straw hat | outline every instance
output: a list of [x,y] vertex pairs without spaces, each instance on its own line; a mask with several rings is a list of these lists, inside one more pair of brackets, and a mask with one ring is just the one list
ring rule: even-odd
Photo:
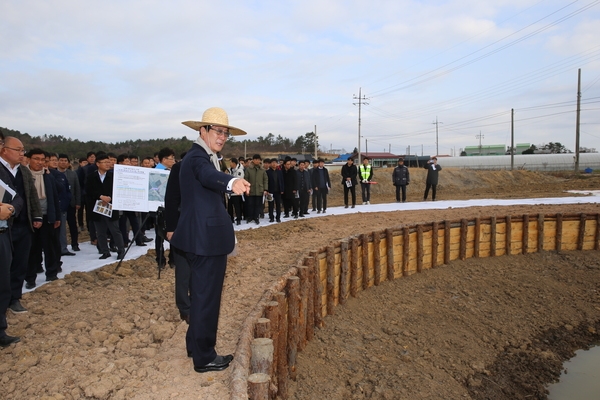
[[206,110],[203,114],[201,121],[185,121],[181,123],[197,131],[199,131],[202,126],[212,125],[226,127],[229,129],[230,134],[234,136],[241,135],[246,135],[246,132],[238,128],[229,125],[228,116],[226,112],[221,108],[217,107],[213,107]]

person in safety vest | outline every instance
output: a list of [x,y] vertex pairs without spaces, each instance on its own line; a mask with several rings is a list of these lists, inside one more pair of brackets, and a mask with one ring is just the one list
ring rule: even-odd
[[361,181],[361,186],[363,205],[370,204],[370,182],[373,177],[373,172],[372,167],[369,163],[370,159],[368,157],[364,157],[363,161],[363,165],[359,166],[359,172],[358,170],[359,177]]

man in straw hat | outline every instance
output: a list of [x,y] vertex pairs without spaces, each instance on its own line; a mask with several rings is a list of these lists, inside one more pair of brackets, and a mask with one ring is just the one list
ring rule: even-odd
[[235,244],[235,237],[231,220],[223,203],[223,193],[227,192],[239,195],[249,193],[250,185],[247,181],[221,172],[217,153],[221,151],[229,135],[246,135],[244,131],[229,125],[227,113],[223,109],[215,107],[205,111],[201,121],[185,121],[184,125],[199,131],[200,135],[181,163],[180,178],[181,183],[186,186],[185,196],[182,196],[179,221],[171,240],[172,245],[184,252],[191,268],[191,283],[190,287],[191,303],[189,325],[186,337],[186,345],[188,353],[193,359],[195,371],[200,373],[225,370],[234,357],[230,355],[218,355],[215,350],[221,296],[227,261],[227,255],[233,251]]

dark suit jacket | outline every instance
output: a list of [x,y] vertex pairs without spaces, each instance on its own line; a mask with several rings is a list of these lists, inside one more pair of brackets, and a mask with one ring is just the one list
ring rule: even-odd
[[47,204],[47,222],[52,224],[57,221],[61,221],[61,210],[59,202],[59,195],[58,184],[55,179],[51,174],[45,173],[43,174],[45,188]]
[[[10,218],[8,222],[10,227],[15,216],[16,218],[22,210],[24,206],[24,199],[18,194],[15,195],[15,197],[12,197],[9,192],[5,192],[4,198],[1,198],[0,201],[5,204],[10,204],[14,207],[15,211],[13,217]],[[10,178],[10,173],[4,168],[0,168],[0,178],[4,183],[12,189],[16,191],[16,189],[12,182]]]
[[[266,171],[268,178],[268,187],[270,193],[275,193],[280,194],[284,192],[284,179],[282,171],[278,169],[273,170],[270,168]],[[277,188],[275,185],[275,174],[277,177]]]
[[[103,218],[107,218],[102,215],[92,211],[96,202],[101,195],[113,197],[113,187],[114,175],[112,170],[108,171],[103,183],[101,180],[97,170],[90,173],[86,178],[86,197],[88,208],[86,209],[90,212],[91,220],[95,221],[99,221]],[[117,211],[113,211],[112,220],[119,220],[119,214]]]
[[351,181],[352,185],[356,186],[357,184],[357,178],[358,170],[356,166],[357,165],[348,166],[348,163],[341,167],[342,183],[344,186],[347,178],[351,178]]
[[223,194],[226,190],[228,182],[232,179],[231,175],[226,174],[216,169],[205,150],[197,144],[194,144],[181,163],[180,182],[186,186],[185,194],[181,200],[181,211],[178,224],[171,241],[173,245],[180,250],[202,256],[220,256],[229,254],[233,251],[235,243],[234,231],[231,219],[223,205]]
[[423,167],[428,170],[426,181],[426,184],[437,185],[438,183],[438,174],[442,169],[440,165],[438,163],[435,167],[435,171],[433,168],[433,164],[429,163],[428,163]]
[[180,214],[181,197],[179,176],[181,168],[181,162],[174,164],[169,175],[165,195],[165,209],[166,231],[169,232],[174,232],[177,227]]
[[[26,167],[21,166],[17,176],[20,174],[22,178],[24,191],[23,196],[24,198],[22,211],[26,209],[27,215],[25,216],[21,215],[18,219],[27,222],[32,232],[34,231],[33,224],[34,221],[41,222],[42,218],[41,206],[39,200],[37,192],[35,188],[31,171]],[[16,178],[5,168],[3,164],[0,164],[0,167],[6,172],[7,176],[16,187]]]
[[313,168],[312,178],[311,176],[313,187],[318,188],[322,188],[326,187],[331,188],[331,184],[327,168],[323,167],[323,173],[322,178],[318,166],[317,168]]

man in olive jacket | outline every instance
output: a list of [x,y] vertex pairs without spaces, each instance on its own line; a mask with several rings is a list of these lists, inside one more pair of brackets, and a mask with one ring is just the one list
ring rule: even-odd
[[244,179],[251,184],[250,191],[248,198],[248,209],[247,222],[253,221],[258,225],[260,222],[259,217],[262,207],[264,207],[263,202],[263,196],[268,195],[268,177],[266,171],[261,167],[262,160],[260,154],[254,154],[252,161],[252,165],[247,167],[244,172]]

